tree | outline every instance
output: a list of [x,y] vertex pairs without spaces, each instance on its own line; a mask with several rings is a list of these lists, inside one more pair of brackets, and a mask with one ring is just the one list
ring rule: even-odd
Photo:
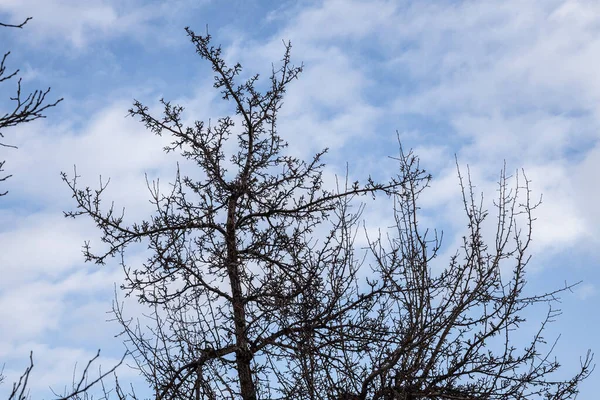
[[[222,117],[213,125],[198,120],[191,126],[183,126],[183,107],[162,99],[163,115],[155,116],[138,100],[128,112],[155,134],[172,136],[167,152],[179,151],[182,157],[195,163],[199,169],[186,176],[179,170],[166,193],[157,182],[147,183],[156,211],[148,220],[127,224],[123,212],[101,206],[107,183],[95,189],[78,185],[79,175],[62,174],[74,197],[77,209],[65,213],[69,218],[84,215],[93,219],[102,234],[103,250],[94,252],[87,241],[84,248],[85,260],[101,264],[118,255],[126,276],[122,289],[153,310],[143,323],[127,318],[118,302],[113,312],[122,325],[128,348],[158,399],[393,399],[570,399],[576,395],[578,384],[592,373],[592,355],[588,352],[577,372],[569,380],[551,380],[560,363],[549,358],[552,348],[544,353],[543,331],[558,312],[553,307],[526,348],[518,349],[510,340],[524,321],[523,310],[537,303],[552,304],[565,288],[539,295],[525,295],[525,277],[535,203],[525,173],[517,173],[514,181],[502,170],[497,201],[497,236],[490,247],[485,243],[482,228],[489,213],[477,201],[471,181],[459,174],[468,226],[461,248],[438,273],[430,266],[440,247],[438,237],[419,227],[418,200],[431,179],[412,152],[398,151],[398,174],[387,182],[339,180],[336,188],[325,188],[322,174],[325,149],[306,162],[286,154],[287,144],[277,131],[277,117],[287,87],[303,70],[290,64],[291,45],[287,42],[280,68],[273,68],[266,91],[257,90],[258,74],[240,83],[241,64],[230,67],[223,58],[221,48],[211,46],[209,35],[200,36],[185,28],[199,56],[209,62],[215,75],[214,87],[232,104],[241,123],[241,133],[234,134],[234,117]],[[361,213],[371,196],[389,197],[396,230],[369,239],[367,253],[353,245],[361,230]],[[151,254],[143,265],[132,267],[125,262],[125,250],[133,243],[146,243]]]
[[[21,82],[22,78],[18,78],[17,85],[16,95],[10,98],[14,106],[11,110],[4,112],[0,112],[0,147],[16,148],[14,146],[6,143],[1,140],[4,136],[3,129],[12,127],[32,121],[41,118],[45,118],[44,112],[49,108],[54,107],[64,99],[61,98],[53,102],[47,101],[46,96],[50,93],[50,88],[44,90],[36,90],[32,93],[25,95],[21,92]],[[19,69],[15,70],[11,72],[7,72],[5,63],[11,51],[7,51],[3,56],[0,65],[0,83],[5,83],[18,76]],[[32,17],[28,17],[25,21],[17,25],[9,24],[0,22],[0,27],[13,28],[17,28],[22,29]],[[0,182],[7,180],[11,175],[0,176]],[[6,161],[0,161],[0,172],[3,172],[3,167]],[[0,196],[5,196],[7,192],[0,192]]]

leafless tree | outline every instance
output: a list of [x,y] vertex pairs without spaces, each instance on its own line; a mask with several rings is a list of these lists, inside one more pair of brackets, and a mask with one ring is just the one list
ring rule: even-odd
[[[534,210],[539,203],[532,201],[528,179],[520,172],[512,178],[503,170],[500,176],[495,241],[487,245],[482,228],[488,214],[474,192],[470,179],[459,174],[468,226],[462,244],[445,269],[437,270],[431,264],[440,247],[438,236],[420,228],[418,200],[431,179],[412,152],[399,151],[397,176],[384,183],[367,177],[363,183],[340,179],[336,187],[325,187],[322,174],[325,149],[307,161],[288,156],[284,139],[277,132],[277,116],[286,88],[303,70],[290,64],[290,46],[287,42],[280,68],[273,67],[266,91],[257,90],[258,74],[240,83],[241,65],[227,66],[220,47],[211,47],[209,35],[201,36],[186,28],[198,54],[210,64],[215,74],[215,87],[234,108],[242,128],[235,132],[233,117],[222,117],[213,125],[198,121],[191,126],[183,126],[183,107],[161,99],[163,115],[155,116],[138,100],[128,112],[155,134],[173,137],[166,151],[176,151],[199,167],[185,176],[179,170],[165,193],[156,181],[147,183],[156,212],[146,221],[127,223],[123,212],[100,206],[106,183],[95,189],[79,186],[79,175],[62,174],[78,207],[64,214],[69,217],[85,215],[96,221],[106,248],[93,251],[87,242],[84,248],[86,260],[102,264],[112,257],[119,257],[126,275],[122,288],[152,310],[146,317],[128,319],[119,302],[114,308],[116,319],[122,324],[127,345],[157,399],[522,399],[573,399],[580,382],[592,373],[592,356],[589,352],[568,381],[553,378],[560,364],[550,357],[553,346],[546,346],[542,333],[559,312],[552,305],[564,288],[539,295],[528,295],[524,290]],[[363,231],[361,213],[372,196],[388,197],[396,228],[369,239],[367,251],[355,245],[355,237]],[[538,303],[551,306],[538,331],[523,349],[513,342],[513,335],[524,323],[523,310]],[[131,243],[146,243],[151,254],[143,265],[129,266],[123,253]]]
[[[28,94],[23,94],[21,84],[23,78],[18,78],[17,83],[16,95],[10,97],[12,107],[6,111],[0,111],[0,147],[16,148],[15,146],[8,144],[3,141],[5,129],[45,117],[44,113],[48,108],[53,107],[64,99],[61,98],[53,102],[47,101],[46,97],[50,93],[50,88],[43,90],[37,90]],[[3,84],[7,83],[18,76],[19,69],[7,71],[6,62],[11,51],[7,51],[3,56],[0,62],[0,83]],[[4,23],[0,22],[0,27],[11,28],[22,28],[33,18],[29,17],[24,21],[18,25]],[[7,180],[11,175],[0,176],[0,182]],[[2,174],[5,161],[0,161],[0,172]],[[0,196],[7,195],[6,191],[0,192]]]

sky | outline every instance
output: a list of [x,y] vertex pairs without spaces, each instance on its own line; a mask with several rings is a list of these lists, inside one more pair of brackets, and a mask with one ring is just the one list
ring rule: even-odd
[[[551,342],[560,335],[555,354],[564,365],[564,374],[575,370],[588,348],[600,352],[597,339],[600,326],[600,210],[599,206],[600,138],[600,2],[589,0],[420,1],[346,0],[319,1],[197,0],[0,0],[0,21],[13,24],[34,17],[22,30],[0,28],[0,52],[11,50],[7,67],[19,68],[25,90],[52,87],[50,99],[65,98],[45,119],[3,131],[6,142],[19,149],[0,148],[0,158],[11,177],[0,189],[10,193],[0,200],[0,361],[8,382],[0,387],[0,398],[34,352],[35,367],[30,381],[32,394],[51,399],[50,387],[60,392],[71,381],[75,363],[79,368],[101,348],[104,371],[118,361],[124,351],[117,324],[106,320],[123,274],[116,261],[101,267],[85,263],[80,249],[86,239],[98,245],[100,234],[89,220],[63,218],[63,212],[75,208],[67,186],[60,179],[61,170],[72,175],[75,164],[82,183],[96,187],[100,175],[112,180],[105,198],[126,209],[132,221],[147,217],[152,211],[143,174],[166,182],[173,177],[178,156],[162,152],[166,139],[153,136],[136,119],[125,117],[135,98],[157,110],[160,97],[185,106],[188,122],[227,115],[232,110],[212,87],[213,79],[209,66],[197,56],[183,29],[188,26],[198,33],[209,31],[229,62],[241,62],[246,74],[260,73],[267,76],[284,53],[283,40],[292,42],[292,62],[306,66],[300,78],[289,86],[278,126],[292,153],[307,158],[324,147],[329,148],[327,173],[330,177],[348,170],[353,177],[394,175],[394,165],[386,156],[397,155],[397,134],[406,150],[412,147],[434,179],[422,199],[423,225],[446,230],[442,257],[454,253],[467,223],[461,208],[455,157],[462,168],[470,167],[472,179],[490,207],[501,168],[525,171],[535,195],[544,195],[533,229],[532,259],[528,278],[531,291],[550,291],[568,283],[583,282],[562,296],[561,314],[545,336]],[[581,386],[580,400],[593,399],[600,388],[599,370]],[[373,225],[389,226],[389,213],[368,207],[364,217]],[[15,82],[0,85],[0,110],[7,109]],[[528,329],[536,327],[546,310],[542,308],[527,321]],[[137,382],[135,372],[122,367],[119,379]],[[129,265],[144,261],[142,250],[128,254]],[[133,302],[130,313],[140,311]]]

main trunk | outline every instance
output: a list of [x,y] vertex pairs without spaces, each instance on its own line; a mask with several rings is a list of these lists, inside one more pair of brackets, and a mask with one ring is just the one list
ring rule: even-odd
[[227,249],[226,262],[226,266],[229,278],[232,296],[232,304],[234,321],[236,344],[237,348],[236,353],[236,363],[239,380],[241,397],[245,400],[256,400],[256,391],[254,385],[251,367],[252,355],[248,343],[246,335],[246,322],[245,307],[240,278],[240,267],[237,252],[235,221],[237,202],[237,197],[233,196],[229,199],[226,232],[227,232],[226,243]]

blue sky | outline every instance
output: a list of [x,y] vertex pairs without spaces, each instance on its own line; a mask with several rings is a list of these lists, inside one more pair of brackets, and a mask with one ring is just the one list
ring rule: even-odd
[[[166,139],[155,137],[133,118],[124,118],[135,97],[154,108],[161,97],[186,105],[188,120],[216,118],[232,111],[212,88],[211,69],[197,56],[183,29],[187,25],[200,34],[208,25],[215,43],[222,43],[227,61],[241,61],[247,74],[268,73],[284,52],[282,40],[291,40],[293,61],[306,65],[303,75],[289,87],[279,126],[293,153],[305,157],[324,147],[330,147],[327,174],[344,173],[347,161],[353,177],[393,175],[393,165],[384,156],[395,155],[397,130],[405,148],[414,148],[425,168],[435,175],[432,186],[423,197],[423,224],[446,229],[443,261],[454,252],[466,221],[461,211],[454,153],[463,167],[469,165],[478,190],[484,191],[489,207],[504,160],[509,170],[524,168],[536,194],[544,194],[534,227],[533,257],[529,278],[531,290],[545,291],[582,280],[582,284],[562,297],[562,314],[545,337],[550,340],[562,334],[556,353],[568,371],[590,347],[598,352],[600,255],[600,185],[600,78],[596,75],[600,57],[600,3],[593,1],[538,0],[474,1],[268,1],[0,0],[0,21],[16,24],[32,15],[24,30],[0,29],[0,51],[12,50],[8,67],[20,68],[26,89],[52,87],[52,96],[66,98],[46,119],[4,131],[7,141],[20,149],[0,148],[8,172],[15,176],[2,186],[11,192],[0,200],[0,358],[10,379],[25,366],[30,349],[36,361],[31,390],[50,398],[49,385],[59,390],[69,382],[75,362],[84,363],[101,347],[104,367],[110,366],[122,353],[117,324],[105,322],[122,272],[116,263],[100,267],[84,263],[80,250],[84,240],[98,241],[98,234],[88,221],[63,219],[62,211],[73,208],[67,187],[60,180],[59,171],[71,172],[75,163],[84,183],[95,186],[99,175],[112,178],[107,198],[126,208],[132,221],[151,213],[143,173],[169,181],[178,158],[161,153]],[[372,225],[389,226],[389,212],[371,208],[365,216]],[[596,374],[583,385],[579,399],[593,399],[600,388]],[[3,83],[0,104],[4,108],[13,88]],[[143,260],[143,252],[129,254],[129,264]],[[134,373],[121,370],[122,379],[134,379]],[[536,326],[535,311],[528,322]]]

